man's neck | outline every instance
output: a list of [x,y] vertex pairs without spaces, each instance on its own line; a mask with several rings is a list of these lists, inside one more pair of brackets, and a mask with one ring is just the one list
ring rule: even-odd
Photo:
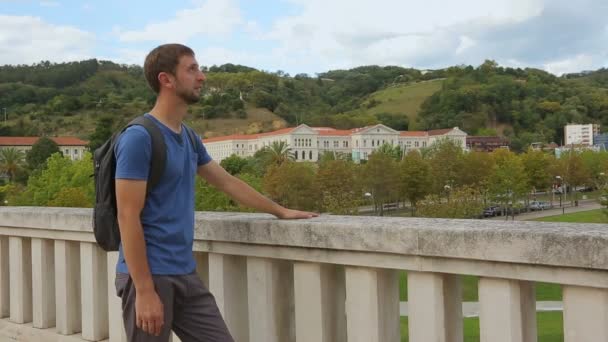
[[153,108],[149,113],[176,133],[181,133],[181,125],[187,113],[188,105],[182,101],[177,99],[170,99],[159,96]]

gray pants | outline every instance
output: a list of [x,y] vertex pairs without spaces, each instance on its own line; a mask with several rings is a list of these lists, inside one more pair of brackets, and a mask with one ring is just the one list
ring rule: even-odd
[[153,276],[153,282],[164,308],[164,325],[160,336],[153,336],[136,327],[135,302],[136,291],[131,278],[128,274],[117,273],[115,282],[117,294],[122,300],[123,319],[128,342],[165,342],[169,341],[172,329],[183,342],[234,342],[219,311],[214,298],[196,274],[172,276]]

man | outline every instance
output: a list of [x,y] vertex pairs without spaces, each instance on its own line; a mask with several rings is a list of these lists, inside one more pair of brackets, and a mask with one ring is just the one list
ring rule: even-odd
[[163,133],[167,152],[166,166],[160,182],[148,194],[146,189],[151,159],[151,138],[143,126],[131,126],[121,135],[115,149],[116,161],[116,192],[118,216],[121,238],[117,268],[116,287],[117,293],[122,299],[123,317],[128,341],[168,341],[172,330],[185,342],[195,341],[216,342],[233,341],[220,314],[214,299],[195,273],[195,263],[192,253],[194,222],[194,179],[197,174],[241,204],[286,219],[312,218],[318,214],[284,208],[268,199],[237,178],[229,174],[209,156],[199,138],[193,147],[183,123],[189,105],[198,101],[205,76],[201,71],[192,50],[180,44],[169,44],[156,47],[146,58],[144,69],[147,82],[158,95],[155,107],[146,115],[156,123]]

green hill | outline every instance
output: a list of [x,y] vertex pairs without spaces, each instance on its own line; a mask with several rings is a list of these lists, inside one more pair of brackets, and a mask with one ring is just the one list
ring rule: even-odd
[[407,84],[391,86],[376,92],[370,95],[363,104],[360,109],[371,115],[377,115],[383,113],[393,113],[407,116],[409,120],[409,130],[416,130],[416,120],[422,104],[425,100],[436,92],[440,90],[444,80],[439,80],[423,81],[411,84]]

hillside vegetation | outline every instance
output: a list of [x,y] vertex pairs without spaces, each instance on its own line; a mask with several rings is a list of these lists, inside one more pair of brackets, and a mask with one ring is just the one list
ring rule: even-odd
[[[201,102],[191,107],[189,123],[206,136],[240,133],[255,133],[303,123],[316,126],[330,126],[345,129],[379,123],[401,130],[421,130],[459,126],[470,134],[503,135],[510,137],[516,149],[523,149],[532,141],[561,143],[563,126],[568,123],[600,123],[608,127],[608,72],[603,69],[592,73],[574,74],[557,77],[541,70],[504,68],[489,60],[477,67],[467,66],[452,67],[423,74],[418,70],[393,66],[364,66],[348,70],[334,70],[312,76],[304,74],[290,75],[280,72],[267,72],[240,65],[228,64],[203,68],[208,77]],[[109,133],[152,107],[155,97],[146,84],[141,67],[94,60],[56,64],[44,62],[28,66],[0,66],[0,109],[6,108],[8,120],[0,125],[0,135],[74,135],[88,139],[102,123]]]

